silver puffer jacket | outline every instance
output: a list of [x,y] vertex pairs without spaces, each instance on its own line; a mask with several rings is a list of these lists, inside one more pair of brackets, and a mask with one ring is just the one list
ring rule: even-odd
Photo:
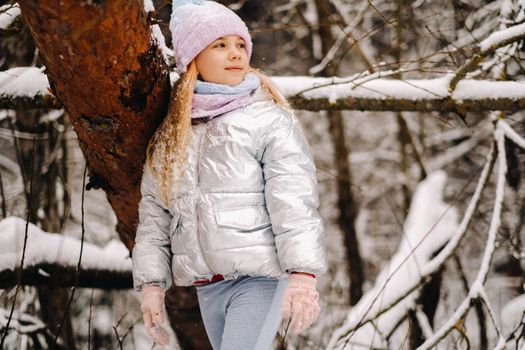
[[266,94],[260,90],[252,98],[252,103],[193,127],[184,173],[179,182],[176,198],[171,200],[166,209],[160,199],[158,182],[145,165],[141,188],[142,196],[139,206],[139,223],[132,255],[134,286],[138,291],[145,285],[158,285],[165,289],[169,288],[173,280],[176,285],[187,286],[196,281],[206,280],[217,274],[222,274],[226,280],[245,275],[284,277],[287,272],[298,271],[320,274],[327,270],[321,239],[323,224],[317,210],[318,196],[315,167],[309,146],[294,115],[268,100]]

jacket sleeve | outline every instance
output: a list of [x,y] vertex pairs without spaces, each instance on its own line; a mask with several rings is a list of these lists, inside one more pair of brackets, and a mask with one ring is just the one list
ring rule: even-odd
[[172,217],[170,213],[163,205],[160,198],[157,181],[148,166],[145,165],[142,179],[141,188],[142,197],[139,203],[139,222],[137,229],[134,248],[132,254],[134,288],[139,291],[146,285],[157,285],[166,290],[172,285],[171,260],[172,255],[170,237],[170,226]]
[[265,181],[265,193],[266,203],[275,237],[276,246],[280,264],[283,269],[288,272],[299,271],[318,275],[326,272],[326,261],[321,236],[324,230],[322,220],[318,212],[319,199],[317,185],[315,164],[309,145],[298,122],[292,113],[283,110],[281,115],[272,124],[270,130],[263,135],[263,152],[261,158]]

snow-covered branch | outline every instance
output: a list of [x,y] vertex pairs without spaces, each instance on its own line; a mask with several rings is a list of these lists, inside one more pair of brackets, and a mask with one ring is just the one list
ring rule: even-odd
[[5,109],[13,109],[20,110],[38,108],[62,108],[60,103],[55,96],[50,93],[49,83],[47,77],[43,72],[43,68],[31,67],[17,67],[0,72],[0,108]]
[[[427,281],[428,277],[440,269],[443,265],[455,252],[465,235],[470,224],[471,220],[480,200],[482,191],[486,186],[496,158],[493,149],[488,156],[487,160],[477,184],[476,189],[469,203],[461,222],[448,242],[438,255],[421,267],[419,277],[398,286],[396,292],[389,295],[383,294],[391,279],[395,277],[395,273],[406,263],[406,259],[397,265],[393,265],[393,271],[386,280],[378,278],[375,287],[368,293],[361,300],[351,311],[344,325],[335,331],[328,345],[327,349],[339,349],[341,345],[351,342],[355,333],[362,327],[388,311],[407,298],[412,299],[412,294],[423,284]],[[414,247],[414,252],[425,240],[421,240]]]
[[430,338],[425,341],[417,350],[424,350],[431,349],[451,331],[455,328],[456,324],[463,318],[472,306],[472,301],[481,297],[486,303],[487,301],[483,286],[490,270],[490,266],[496,246],[497,233],[501,222],[501,212],[504,195],[505,179],[507,168],[505,150],[505,137],[499,125],[495,131],[495,138],[497,143],[498,157],[497,178],[494,208],[489,228],[488,237],[480,268],[478,272],[477,276],[470,289],[468,295],[458,307],[455,312],[439,330]]
[[507,138],[508,138],[522,148],[525,149],[525,139],[521,136],[504,121],[500,120],[498,123],[500,128]]
[[23,22],[21,14],[20,8],[17,3],[13,4],[9,4],[0,6],[0,37],[5,36],[13,35],[19,33],[23,26]]
[[[21,285],[37,285],[50,284],[63,287],[73,286],[75,281],[75,271],[80,251],[81,242],[77,239],[61,235],[46,233],[33,224],[29,224],[27,245]],[[127,248],[119,241],[114,240],[103,248],[85,242],[78,287],[92,287],[108,289],[117,288],[132,288],[131,267],[131,261]],[[16,285],[16,275],[19,271],[20,259],[26,221],[16,217],[8,217],[0,222],[0,288],[9,288]]]
[[370,80],[365,77],[356,79],[334,78],[286,77],[272,78],[290,101],[294,108],[314,111],[327,110],[407,111],[439,111],[443,112],[500,110],[507,111],[519,110],[525,107],[525,85],[521,82],[477,80],[464,80],[458,83],[457,89],[451,97],[448,93],[449,77],[433,79],[409,79],[405,80],[391,79],[376,79]]
[[[274,77],[272,79],[296,109],[317,111],[322,110],[412,111],[436,111],[447,112],[460,110],[465,111],[483,111],[492,110],[513,111],[525,109],[525,83],[504,81],[462,80],[451,98],[447,94],[449,78],[401,80],[377,78],[373,80],[366,76],[355,78]],[[14,68],[0,73],[0,108],[18,109],[39,108],[61,108],[60,102],[50,93],[48,80],[41,68],[27,67],[25,68]]]
[[524,23],[502,30],[493,33],[479,44],[478,48],[479,52],[476,53],[456,71],[455,75],[451,80],[449,86],[449,90],[452,94],[456,88],[460,80],[461,80],[470,72],[476,69],[481,62],[487,57],[495,52],[500,48],[525,39],[525,23]]
[[[157,23],[152,23],[151,27],[152,33],[152,39],[159,47],[161,51],[166,64],[169,65],[170,59],[174,57],[174,53],[171,49],[166,46],[166,42],[165,38],[162,33],[160,27]],[[152,0],[144,0],[144,10],[148,13],[148,17],[154,15],[156,11]]]
[[[415,304],[419,294],[416,290],[429,275],[422,276],[421,266],[425,266],[430,260],[433,254],[449,240],[458,227],[456,210],[443,202],[442,195],[446,180],[446,175],[442,170],[431,174],[418,187],[414,196],[408,216],[404,226],[404,238],[397,252],[386,267],[379,275],[374,288],[364,295],[357,305],[352,308],[344,325],[339,329],[335,331],[327,348],[336,349],[350,341],[367,344],[367,348],[387,347],[385,340],[373,335],[379,330],[385,334],[390,334],[394,326],[402,320],[410,309],[416,310]],[[401,302],[394,305],[390,303],[397,298],[399,291],[406,291],[406,286],[410,288]],[[374,325],[370,322],[364,322],[364,317],[371,321],[373,314]],[[424,328],[430,333],[429,327]]]

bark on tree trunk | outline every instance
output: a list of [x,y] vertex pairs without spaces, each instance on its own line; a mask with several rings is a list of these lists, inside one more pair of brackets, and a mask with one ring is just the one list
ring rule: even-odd
[[[73,0],[44,0],[40,1],[22,0],[18,2],[28,23],[44,63],[52,91],[68,112],[72,124],[78,135],[80,147],[88,164],[90,178],[87,188],[103,188],[118,219],[117,231],[121,239],[129,249],[133,248],[136,225],[138,221],[137,209],[140,196],[140,184],[147,143],[165,115],[170,88],[169,73],[159,48],[151,39],[151,28],[141,0],[80,2]],[[168,297],[168,309],[173,310],[169,316],[174,328],[182,318],[201,325],[202,320],[193,318],[195,307],[190,314],[178,306],[170,307],[170,300],[192,300],[186,305],[196,305],[196,297],[194,289],[179,290],[180,295]],[[207,337],[202,327],[189,330],[183,328],[179,334],[182,339],[188,339],[186,349],[204,349]]]
[[[338,222],[343,234],[348,262],[348,269],[350,277],[350,304],[355,305],[363,295],[362,287],[364,282],[363,263],[360,255],[359,244],[355,227],[355,220],[357,216],[357,203],[353,195],[351,187],[352,179],[351,169],[348,161],[349,159],[350,151],[346,142],[344,122],[340,111],[328,111],[330,125],[329,127],[336,154],[335,158],[337,174],[338,206],[340,214]],[[333,35],[331,31],[330,6],[330,2],[326,0],[316,0],[316,4],[319,21],[319,32],[321,39],[323,56],[327,53],[334,41]],[[321,73],[329,76],[333,76],[337,74],[337,69],[332,66],[328,66]]]
[[134,241],[141,174],[147,142],[163,117],[166,108],[169,91],[168,73],[159,50],[150,40],[151,31],[140,0],[82,3],[71,0],[62,1],[50,0],[36,2],[24,0],[19,2],[23,14],[28,22],[45,65],[52,90],[69,112],[70,119],[79,137],[79,143],[88,164],[90,175],[90,188],[101,188],[108,194],[108,198],[119,220],[117,230],[123,242],[131,249]]

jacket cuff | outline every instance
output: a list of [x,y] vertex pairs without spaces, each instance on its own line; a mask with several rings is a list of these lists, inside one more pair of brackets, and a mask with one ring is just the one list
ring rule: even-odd
[[308,272],[298,271],[291,271],[290,274],[298,274],[305,275],[309,276],[313,278],[316,278],[316,275]]

